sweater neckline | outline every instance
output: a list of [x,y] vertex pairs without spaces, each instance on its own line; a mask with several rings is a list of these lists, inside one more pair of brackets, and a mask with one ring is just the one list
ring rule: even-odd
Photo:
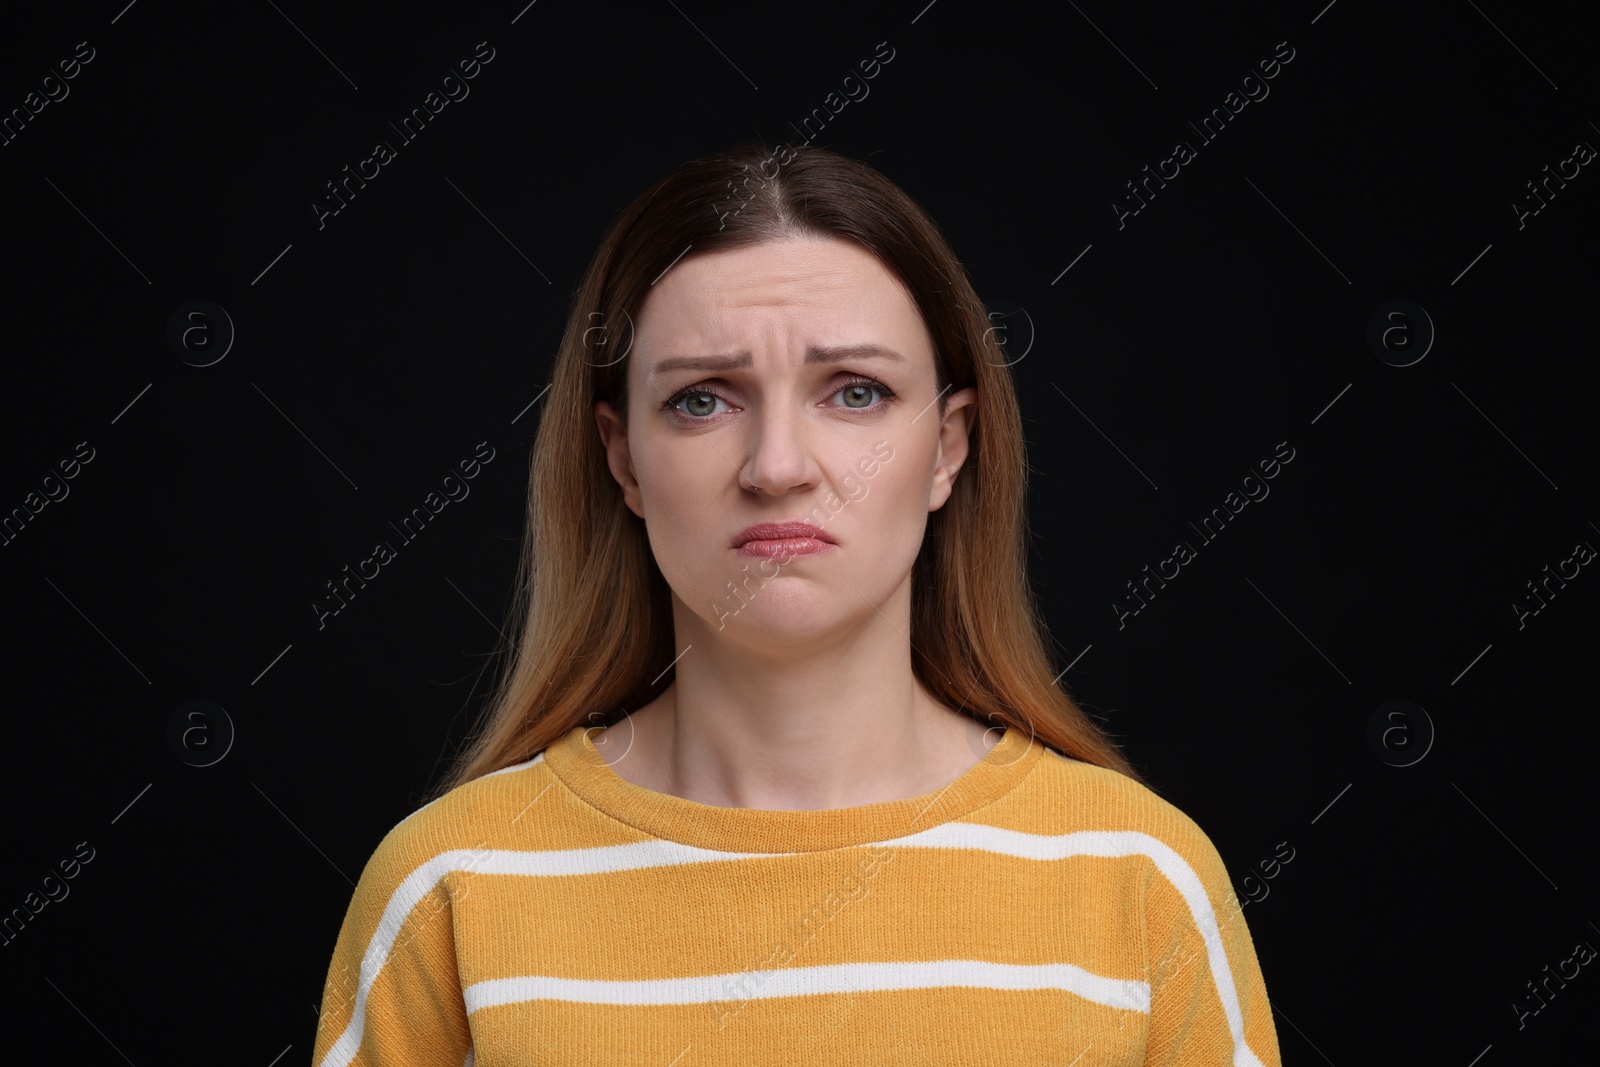
[[710,805],[639,786],[621,777],[596,749],[587,726],[577,726],[547,747],[545,763],[574,794],[606,815],[657,838],[717,851],[752,853],[812,852],[894,840],[966,815],[1008,793],[1035,767],[1045,750],[1042,742],[1008,727],[983,758],[941,789],[915,797],[843,808],[815,810],[774,810]]

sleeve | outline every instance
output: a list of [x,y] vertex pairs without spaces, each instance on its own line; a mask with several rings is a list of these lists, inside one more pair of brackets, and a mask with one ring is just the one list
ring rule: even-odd
[[365,867],[340,928],[328,974],[313,1049],[313,1067],[464,1067],[472,1045],[457,966],[451,880],[454,852],[419,847],[418,831],[404,822],[385,837]]
[[1281,1067],[1280,1053],[1263,975],[1245,919],[1220,855],[1203,832],[1184,816],[1165,849],[1154,850],[1156,870],[1151,876],[1145,900],[1146,946],[1150,996],[1150,1024],[1144,1063],[1148,1067]]

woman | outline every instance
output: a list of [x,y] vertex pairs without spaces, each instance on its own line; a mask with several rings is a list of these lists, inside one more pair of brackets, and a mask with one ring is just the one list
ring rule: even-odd
[[1141,783],[1119,751],[1054,683],[1057,670],[1024,573],[1024,448],[1011,376],[965,273],[930,218],[871,167],[819,148],[750,146],[686,164],[642,195],[613,223],[575,298],[534,448],[521,596],[522,633],[486,722],[431,802],[391,830],[366,867],[338,937],[314,1051],[317,1065],[983,1063],[1277,1065],[1278,1049],[1260,967],[1222,860],[1199,827]]

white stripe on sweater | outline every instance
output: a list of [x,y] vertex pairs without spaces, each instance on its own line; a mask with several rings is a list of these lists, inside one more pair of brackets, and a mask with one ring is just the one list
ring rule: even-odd
[[590,980],[540,976],[510,977],[477,982],[463,991],[468,1013],[496,1006],[543,999],[614,1005],[675,1005],[834,993],[952,987],[1017,990],[1062,989],[1107,1006],[1149,1012],[1149,986],[1142,981],[1105,978],[1070,964],[1015,965],[975,960],[953,959],[909,962],[858,962],[676,978],[624,981]]

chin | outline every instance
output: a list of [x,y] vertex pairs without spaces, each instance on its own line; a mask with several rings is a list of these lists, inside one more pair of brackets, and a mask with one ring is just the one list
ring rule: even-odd
[[[736,636],[746,642],[777,643],[805,642],[858,626],[859,617],[843,611],[828,598],[797,590],[781,591],[770,581],[765,588],[755,591],[741,607],[732,596],[712,611],[706,622],[713,633]],[[841,596],[848,595],[868,611],[873,610],[845,584]]]

